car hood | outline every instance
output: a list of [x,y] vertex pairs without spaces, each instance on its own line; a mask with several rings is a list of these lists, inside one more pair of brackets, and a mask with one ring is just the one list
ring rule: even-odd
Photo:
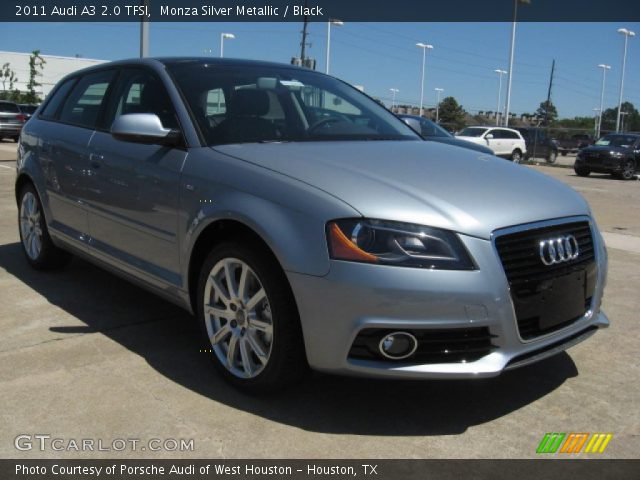
[[[581,196],[561,182],[525,167],[490,156],[434,142],[412,141],[346,141],[342,142],[319,142],[240,144],[213,147],[216,151],[278,172],[318,188],[344,201],[366,217],[408,222],[433,226],[483,238],[490,238],[491,232],[498,228],[531,222],[568,216],[589,214],[589,208]],[[282,201],[286,203],[286,192],[282,192]]]
[[460,147],[491,155],[493,155],[493,151],[487,147],[469,141],[454,137],[427,137],[426,140]]
[[608,153],[612,152],[623,153],[629,153],[633,149],[624,147],[610,146],[598,146],[592,145],[584,148],[579,151],[583,152],[587,152]]

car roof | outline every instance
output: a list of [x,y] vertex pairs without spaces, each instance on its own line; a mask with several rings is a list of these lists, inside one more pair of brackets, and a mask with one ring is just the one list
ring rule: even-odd
[[[144,58],[135,58],[125,59],[97,64],[80,70],[75,71],[64,78],[70,78],[96,71],[123,66],[142,65],[158,67],[162,65],[167,66],[194,64],[228,66],[248,66],[268,68],[284,68],[293,70],[309,72],[314,70],[303,68],[289,64],[256,60],[251,60],[228,58],[196,57],[148,57]],[[314,72],[321,75],[325,75],[323,72]]]
[[496,126],[470,126],[464,128],[480,128],[489,129],[496,130],[494,129],[511,131],[517,133],[521,133],[517,130],[512,128]]

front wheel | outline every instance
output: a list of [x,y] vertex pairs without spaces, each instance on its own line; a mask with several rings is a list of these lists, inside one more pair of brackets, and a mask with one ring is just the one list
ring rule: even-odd
[[284,273],[275,259],[259,245],[241,245],[234,243],[225,243],[214,248],[206,259],[199,278],[198,297],[198,312],[199,322],[204,339],[204,352],[210,356],[215,366],[225,379],[237,387],[252,393],[270,391],[284,387],[299,379],[306,369],[306,362],[299,317],[293,296]]
[[589,176],[591,172],[590,169],[586,168],[587,167],[574,166],[574,170],[577,175],[582,177],[586,177]]
[[28,184],[20,191],[19,202],[19,231],[23,252],[31,266],[36,269],[43,270],[55,269],[65,266],[71,259],[71,255],[55,246],[52,241],[48,232],[39,196],[32,184]]
[[635,163],[632,159],[628,159],[623,162],[621,170],[616,176],[624,180],[632,180],[635,176]]
[[511,155],[511,159],[513,162],[514,163],[518,163],[518,164],[522,162],[522,153],[519,149],[515,149],[512,153]]

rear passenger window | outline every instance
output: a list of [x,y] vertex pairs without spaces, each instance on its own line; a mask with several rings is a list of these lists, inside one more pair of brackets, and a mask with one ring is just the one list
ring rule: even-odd
[[111,81],[115,75],[115,71],[103,71],[87,75],[80,79],[65,104],[60,115],[60,121],[80,126],[92,128],[96,126],[99,114],[105,99],[106,94]]
[[49,99],[44,109],[40,116],[46,119],[51,119],[55,118],[56,114],[59,110],[59,108],[66,97],[75,83],[77,79],[73,78],[66,81],[59,87],[53,92],[53,96]]

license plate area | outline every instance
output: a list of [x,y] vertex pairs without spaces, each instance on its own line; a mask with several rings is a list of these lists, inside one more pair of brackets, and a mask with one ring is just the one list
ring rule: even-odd
[[580,269],[551,278],[526,284],[512,289],[512,297],[521,338],[528,340],[567,326],[582,317],[589,308],[593,291],[594,275],[595,271],[591,269]]

